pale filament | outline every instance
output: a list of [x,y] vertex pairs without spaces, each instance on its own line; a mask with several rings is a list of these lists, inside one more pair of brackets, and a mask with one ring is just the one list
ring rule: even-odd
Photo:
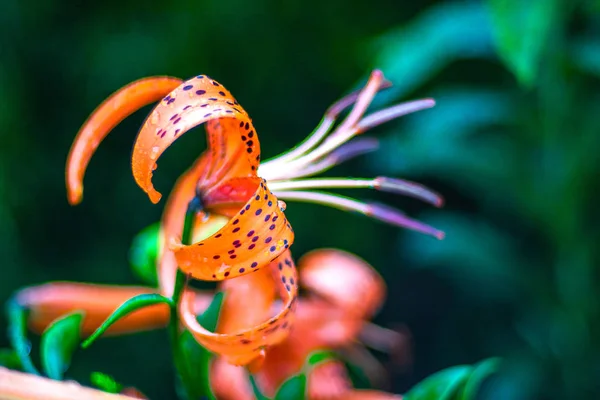
[[324,205],[344,211],[353,211],[396,226],[408,228],[423,233],[434,236],[439,239],[444,238],[444,233],[430,226],[410,218],[400,211],[389,207],[378,204],[361,202],[347,197],[323,192],[303,191],[273,191],[276,196],[281,199],[299,201]]
[[377,177],[372,179],[356,178],[321,178],[301,180],[277,181],[267,184],[272,191],[286,191],[302,189],[361,188],[369,188],[392,193],[410,196],[430,203],[439,207],[442,202],[441,196],[421,185],[408,181],[384,177]]
[[[331,152],[349,140],[357,134],[363,131],[395,118],[421,110],[433,107],[436,103],[431,99],[423,99],[397,105],[374,113],[366,117],[355,126],[344,132],[337,128],[334,133],[322,142],[318,147],[307,154],[288,162],[285,166],[277,164],[263,165],[260,171],[261,175],[268,180],[273,179],[283,179],[287,178],[286,171],[302,170],[322,157]],[[366,120],[366,124],[361,122]]]
[[391,86],[391,82],[383,80],[383,74],[377,70],[372,73],[366,86],[362,90],[353,92],[338,101],[328,109],[315,131],[296,147],[284,154],[273,159],[267,161],[262,165],[262,169],[274,168],[274,165],[279,165],[295,159],[305,154],[316,147],[329,132],[340,113],[350,106],[355,103],[353,108],[350,113],[340,126],[332,135],[347,127],[355,125],[366,110],[376,93],[380,90]]
[[[326,171],[333,167],[338,165],[343,162],[363,154],[377,150],[379,147],[379,141],[374,138],[366,138],[361,138],[341,146],[323,158],[301,169],[293,170],[289,170],[286,174],[286,179],[292,179],[300,177],[306,177],[318,174]],[[272,179],[267,177],[264,179]]]

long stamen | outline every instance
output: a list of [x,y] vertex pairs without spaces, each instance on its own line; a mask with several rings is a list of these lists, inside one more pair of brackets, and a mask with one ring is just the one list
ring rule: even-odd
[[432,204],[439,207],[443,201],[440,195],[430,190],[423,186],[413,182],[397,179],[385,177],[378,177],[373,179],[331,178],[323,178],[277,182],[269,183],[269,187],[274,191],[295,190],[299,189],[336,188],[371,188],[381,191],[410,196]]
[[[263,162],[262,166],[265,170],[271,168],[272,164],[278,164],[295,159],[305,154],[317,146],[328,133],[339,116],[342,112],[360,99],[360,95],[365,89],[361,89],[353,92],[340,99],[327,109],[324,116],[317,127],[307,138],[294,148],[287,152],[270,160]],[[392,86],[391,82],[383,79],[375,89],[375,92]],[[371,77],[369,82],[374,78]],[[356,108],[355,106],[353,113]]]
[[345,211],[353,211],[393,225],[410,229],[442,239],[445,233],[428,225],[410,218],[398,210],[379,204],[361,202],[344,196],[321,192],[303,191],[274,191],[274,194],[281,199],[307,202],[325,205]]
[[341,146],[328,155],[318,161],[298,170],[291,170],[287,168],[270,169],[264,170],[262,165],[259,167],[258,174],[269,181],[280,179],[292,179],[298,177],[305,177],[317,174],[325,171],[339,164],[357,156],[377,150],[379,147],[379,143],[378,139],[365,137],[356,140],[350,143]]
[[384,123],[397,118],[401,116],[425,109],[431,108],[435,106],[435,99],[427,98],[406,103],[399,104],[373,113],[367,116],[358,122],[357,127],[359,133],[366,131]]
[[343,131],[338,127],[321,145],[311,152],[290,162],[286,165],[286,169],[291,170],[304,168],[349,140],[357,134],[390,120],[411,113],[421,110],[433,107],[436,103],[431,99],[423,99],[400,104],[377,112],[369,115],[362,120],[355,126],[350,129]]
[[383,73],[379,70],[372,71],[372,73],[365,87],[358,95],[355,105],[349,114],[336,131],[345,131],[357,124],[366,111],[377,92],[384,78]]

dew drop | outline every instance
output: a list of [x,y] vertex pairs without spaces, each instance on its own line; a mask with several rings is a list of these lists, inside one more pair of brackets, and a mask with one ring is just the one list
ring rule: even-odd
[[286,203],[284,201],[280,200],[278,200],[278,206],[281,212],[284,212],[286,209]]

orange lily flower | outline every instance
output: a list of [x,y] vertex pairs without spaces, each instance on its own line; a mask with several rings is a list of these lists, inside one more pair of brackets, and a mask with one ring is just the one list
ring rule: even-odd
[[[135,180],[155,204],[161,196],[153,187],[151,178],[158,158],[167,147],[193,127],[205,123],[208,138],[209,148],[177,184],[163,217],[162,232],[163,242],[159,272],[161,292],[168,296],[172,295],[176,267],[195,279],[221,281],[260,272],[224,288],[231,292],[241,282],[260,288],[266,286],[279,287],[279,292],[286,304],[278,315],[258,325],[253,317],[223,326],[227,332],[212,333],[201,327],[196,321],[194,312],[195,292],[186,290],[179,305],[181,321],[200,343],[208,349],[228,357],[230,362],[241,365],[247,364],[264,353],[264,347],[279,342],[287,335],[286,329],[290,326],[297,289],[296,284],[282,284],[283,278],[294,283],[295,267],[282,271],[269,266],[278,259],[282,260],[288,256],[284,253],[293,242],[293,232],[283,213],[285,206],[271,192],[264,181],[256,173],[260,159],[259,141],[249,117],[229,92],[217,82],[208,77],[201,75],[182,83],[174,78],[147,78],[123,88],[101,105],[80,132],[72,148],[67,167],[67,187],[71,203],[77,203],[81,198],[81,182],[87,161],[99,143],[118,122],[149,101],[166,95],[154,109],[144,123],[135,142],[132,157],[132,169]],[[181,243],[184,216],[193,199],[199,208],[231,218],[217,232],[189,246]],[[131,99],[126,109],[111,113],[111,109],[127,98]],[[223,306],[224,315],[230,313],[229,309],[240,305],[228,299]],[[276,284],[271,283],[271,272],[276,278]],[[265,304],[275,300],[264,297]],[[254,321],[250,327],[244,323],[250,320]]]
[[[269,371],[269,359],[276,360],[278,346],[284,348],[290,370],[313,349],[346,343],[357,335],[363,324],[383,298],[375,278],[371,277],[362,283],[378,288],[369,292],[369,302],[352,301],[353,293],[328,284],[333,270],[322,269],[314,278],[307,272],[307,286],[324,299],[307,299],[299,308],[299,317],[320,328],[314,340],[299,346],[290,335],[298,295],[296,270],[289,250],[294,238],[292,229],[284,214],[285,204],[280,199],[314,202],[364,214],[389,223],[414,229],[441,238],[443,233],[387,207],[311,190],[326,188],[370,188],[413,196],[439,206],[442,201],[438,195],[415,183],[384,177],[372,179],[300,179],[320,173],[353,156],[374,149],[374,141],[362,139],[347,143],[353,137],[381,123],[408,113],[433,106],[433,100],[427,99],[394,106],[363,117],[376,92],[388,85],[380,71],[375,71],[363,91],[349,95],[332,106],[315,132],[295,149],[260,165],[259,141],[250,118],[228,91],[209,77],[200,75],[185,82],[171,77],[146,78],[133,83],[116,92],[95,111],[79,132],[69,155],[66,172],[68,200],[72,204],[80,203],[83,192],[83,176],[90,159],[102,139],[122,120],[143,106],[161,100],[143,124],[136,140],[132,156],[132,169],[135,180],[155,204],[162,197],[154,188],[151,179],[157,160],[170,144],[197,125],[205,124],[209,148],[178,181],[166,205],[161,226],[161,248],[158,268],[159,292],[169,297],[173,294],[177,269],[198,280],[222,281],[221,288],[226,294],[216,334],[197,324],[196,316],[207,298],[186,288],[178,306],[180,321],[204,347],[222,356],[216,361],[258,368],[263,361],[263,371]],[[37,292],[21,299],[34,310],[32,326],[46,326],[51,316],[70,308],[87,310],[92,317],[84,328],[93,329],[109,309],[104,305],[122,302],[124,293],[135,294],[147,292],[147,288],[82,288],[72,283],[72,299],[67,295],[61,302],[42,295],[49,287],[39,287]],[[134,313],[113,327],[113,334],[165,325],[164,308],[156,307]],[[185,214],[192,206],[196,207],[195,243],[189,245],[181,243]],[[107,291],[109,301],[102,305],[82,298],[87,289]],[[330,132],[339,114],[354,103],[353,109],[337,128]],[[267,383],[281,381],[281,377],[264,378]],[[252,298],[253,307],[248,307],[247,298]],[[301,326],[293,332],[302,332]],[[265,358],[268,347],[270,357]]]
[[[382,304],[385,297],[385,283],[376,271],[363,260],[351,254],[339,250],[323,249],[306,254],[299,262],[299,268],[302,285],[309,291],[310,297],[302,297],[298,304],[295,323],[288,338],[281,343],[269,348],[262,367],[255,375],[258,385],[266,395],[271,397],[284,380],[300,371],[308,355],[317,350],[338,349],[355,344],[367,320],[373,316]],[[398,399],[398,396],[378,391],[353,390],[344,367],[339,361],[330,360],[320,363],[309,373],[308,388],[308,398],[312,400],[357,398],[372,399]],[[255,398],[245,370],[226,363],[219,359],[215,359],[211,368],[211,381],[213,389],[219,399],[230,399],[249,400]]]

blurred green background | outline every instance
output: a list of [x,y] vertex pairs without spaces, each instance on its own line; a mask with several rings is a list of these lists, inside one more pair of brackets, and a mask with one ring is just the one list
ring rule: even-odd
[[[488,382],[481,399],[600,399],[600,259],[596,245],[600,237],[599,214],[592,197],[600,188],[600,80],[600,2],[571,0],[407,1],[388,0],[254,1],[34,1],[2,0],[0,7],[0,255],[1,262],[0,300],[4,303],[17,288],[52,280],[72,280],[105,283],[138,283],[128,266],[128,251],[133,235],[160,217],[164,201],[153,206],[132,179],[129,164],[133,139],[150,106],[119,125],[100,147],[86,174],[84,203],[77,207],[68,207],[63,176],[66,157],[75,134],[93,109],[116,89],[142,76],[165,74],[186,78],[204,73],[224,84],[250,114],[261,137],[263,160],[294,145],[316,126],[326,108],[341,95],[363,83],[371,68],[381,68],[395,86],[378,96],[377,106],[420,97],[436,97],[437,107],[385,125],[370,133],[381,139],[382,149],[330,171],[329,176],[395,176],[418,180],[442,193],[447,201],[443,210],[432,209],[413,200],[363,191],[356,196],[386,201],[446,231],[446,240],[440,241],[363,218],[312,205],[288,204],[288,215],[296,230],[295,255],[324,246],[351,250],[372,263],[387,280],[390,296],[375,322],[408,332],[410,350],[409,363],[387,363],[394,393],[403,393],[424,377],[449,366],[500,355],[505,361],[500,375]],[[69,375],[87,384],[90,371],[103,371],[159,400],[174,397],[172,366],[165,331],[102,340],[75,356]],[[206,145],[202,134],[190,134],[178,141],[162,158],[154,182],[163,194]],[[0,346],[7,346],[7,338],[1,335]]]

